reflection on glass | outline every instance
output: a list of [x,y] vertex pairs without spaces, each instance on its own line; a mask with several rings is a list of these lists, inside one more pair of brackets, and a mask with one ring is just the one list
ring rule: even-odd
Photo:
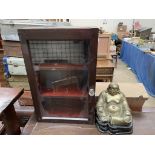
[[88,95],[88,67],[87,65],[89,45],[88,41],[82,41],[78,40],[74,41],[38,41],[29,41],[29,47],[31,51],[31,55],[35,71],[36,71],[38,87],[40,92],[41,99],[41,103],[44,109],[45,116],[50,117],[56,117],[81,118],[87,118],[88,112],[87,102],[88,98],[87,93]]

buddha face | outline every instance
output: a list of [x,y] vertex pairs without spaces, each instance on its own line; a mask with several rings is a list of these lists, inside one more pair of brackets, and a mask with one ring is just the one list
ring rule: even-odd
[[118,84],[111,83],[111,85],[110,83],[107,89],[108,93],[113,96],[119,94],[119,90],[120,92]]

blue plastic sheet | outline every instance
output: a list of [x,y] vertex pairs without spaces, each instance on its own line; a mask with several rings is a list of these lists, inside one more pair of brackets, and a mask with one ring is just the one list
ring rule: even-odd
[[3,61],[4,69],[4,73],[6,78],[10,77],[10,75],[7,62],[8,57],[6,55],[4,58],[3,56]]
[[137,76],[138,80],[144,85],[146,90],[147,90],[148,94],[149,94],[154,97],[155,97],[155,56],[151,54],[147,54],[145,53],[135,45],[131,44],[127,42],[123,41],[122,44],[121,53],[120,57],[133,71]]

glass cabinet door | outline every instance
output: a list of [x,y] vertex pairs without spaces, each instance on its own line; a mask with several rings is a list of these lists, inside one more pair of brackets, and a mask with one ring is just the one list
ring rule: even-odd
[[73,40],[63,41],[29,40],[29,48],[31,55],[34,71],[35,69],[36,78],[41,101],[40,103],[42,107],[42,117],[46,119],[57,119],[80,120],[84,120],[88,121],[88,92],[89,84],[88,60],[89,40]]

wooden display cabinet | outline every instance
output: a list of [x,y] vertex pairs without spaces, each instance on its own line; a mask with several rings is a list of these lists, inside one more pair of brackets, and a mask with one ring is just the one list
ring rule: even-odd
[[21,42],[23,55],[24,58],[30,86],[37,119],[39,121],[63,122],[78,123],[93,123],[94,117],[95,95],[96,66],[97,49],[98,41],[98,28],[75,28],[71,27],[65,28],[48,28],[44,27],[42,28],[35,28],[19,29],[18,31]]

